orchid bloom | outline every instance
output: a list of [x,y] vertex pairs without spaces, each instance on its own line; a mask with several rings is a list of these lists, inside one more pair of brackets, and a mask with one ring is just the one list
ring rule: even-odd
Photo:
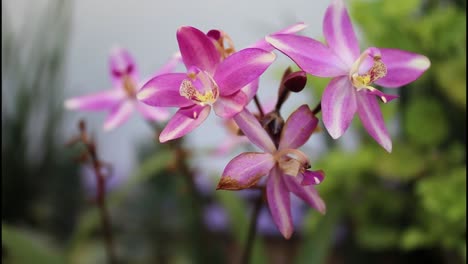
[[269,36],[265,39],[276,48],[292,59],[302,70],[319,77],[334,77],[326,88],[322,97],[321,105],[324,124],[330,135],[335,139],[339,138],[348,128],[356,112],[361,120],[365,129],[377,142],[390,153],[393,145],[385,125],[378,103],[377,97],[386,103],[398,96],[385,94],[371,85],[375,84],[390,88],[396,88],[407,84],[419,78],[430,65],[429,59],[425,56],[395,49],[379,48],[370,47],[360,54],[359,44],[355,34],[346,8],[342,0],[334,0],[326,11],[323,23],[323,31],[328,46],[313,39],[303,36],[279,34]]
[[200,125],[208,116],[213,105],[215,113],[222,118],[229,118],[241,111],[247,103],[247,96],[240,89],[258,78],[272,63],[275,59],[275,54],[256,48],[245,49],[234,53],[222,61],[220,54],[211,40],[201,31],[193,27],[183,26],[178,29],[177,38],[182,59],[187,69],[187,73],[170,73],[157,76],[146,83],[137,95],[138,99],[147,104],[159,107],[180,107],[161,133],[159,139],[161,143],[184,136]]
[[287,239],[291,237],[293,230],[289,192],[293,193],[320,212],[325,213],[325,204],[318,194],[313,185],[318,184],[324,179],[324,173],[320,171],[309,171],[310,165],[308,158],[303,152],[297,149],[305,144],[318,124],[318,120],[306,105],[301,105],[288,119],[283,128],[278,146],[275,146],[273,141],[257,120],[247,109],[234,116],[234,119],[244,133],[252,143],[261,148],[265,152],[246,152],[239,155],[229,162],[223,173],[217,189],[238,190],[249,188],[257,184],[263,176],[268,175],[266,182],[266,191],[269,207],[274,221],[283,236]]
[[[111,110],[104,123],[104,130],[109,131],[121,125],[128,119],[135,108],[142,114],[145,119],[155,121],[164,121],[168,119],[169,113],[166,109],[150,107],[136,100],[136,96],[138,89],[142,86],[143,82],[139,82],[139,76],[137,67],[135,61],[127,50],[120,48],[116,48],[111,51],[110,60],[110,73],[113,85],[112,89],[89,95],[72,98],[65,101],[65,108],[72,110],[85,110],[90,111]],[[160,73],[171,72],[175,66],[174,60],[177,60],[177,53],[173,59],[160,70]]]

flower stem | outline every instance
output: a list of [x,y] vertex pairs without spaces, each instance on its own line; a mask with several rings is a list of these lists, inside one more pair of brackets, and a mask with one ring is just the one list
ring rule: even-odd
[[68,145],[72,145],[79,142],[84,143],[85,149],[82,156],[90,160],[94,170],[96,178],[97,186],[97,192],[96,201],[100,216],[101,223],[104,235],[105,244],[107,256],[107,263],[112,264],[117,263],[112,232],[110,217],[107,209],[106,202],[106,192],[105,188],[106,184],[106,175],[103,174],[102,168],[104,164],[103,162],[99,160],[96,149],[96,145],[94,141],[88,136],[86,129],[86,124],[82,119],[79,123],[80,134],[71,141]]
[[312,113],[315,115],[316,115],[321,112],[321,102],[320,100],[314,109],[313,109]]
[[255,202],[253,211],[251,219],[248,233],[247,237],[247,241],[245,245],[244,251],[241,262],[242,264],[246,264],[250,263],[250,260],[252,252],[254,240],[255,240],[258,218],[263,202],[263,189],[262,192],[257,198]]
[[253,98],[256,105],[259,111],[260,117],[263,117],[264,116],[264,112],[260,102],[256,94]]

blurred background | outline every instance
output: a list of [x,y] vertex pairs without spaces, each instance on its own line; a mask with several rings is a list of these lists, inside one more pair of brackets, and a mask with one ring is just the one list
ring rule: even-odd
[[[4,0],[2,6],[2,258],[6,263],[105,263],[106,257],[98,211],[93,200],[96,188],[93,170],[76,162],[80,147],[65,147],[65,143],[78,133],[77,122],[83,118],[98,146],[99,157],[113,166],[113,175],[108,184],[108,202],[119,263],[238,263],[245,243],[255,190],[250,192],[214,191],[225,163],[249,147],[242,144],[221,154],[214,148],[229,136],[219,120],[212,117],[199,129],[184,139],[183,145],[190,150],[189,163],[200,197],[195,202],[176,167],[179,165],[171,147],[156,143],[151,127],[137,116],[113,132],[105,133],[101,127],[106,113],[74,112],[64,111],[64,99],[111,88],[107,62],[110,48],[116,45],[126,47],[135,57],[142,76],[151,76],[177,49],[175,33],[180,25],[191,25],[206,31],[213,28],[223,29],[234,39],[237,48],[245,47],[272,32],[299,21],[309,24],[303,35],[322,39],[322,18],[329,1],[235,1],[112,1]],[[362,45],[403,49],[426,55],[431,61],[431,67],[418,81],[397,90],[401,98],[382,106],[386,123],[392,133],[393,151],[390,155],[365,133],[358,119],[341,140],[334,141],[325,133],[314,134],[304,149],[313,161],[312,168],[325,170],[326,180],[317,188],[327,205],[327,214],[323,216],[293,198],[294,236],[287,242],[277,231],[266,208],[261,210],[251,263],[466,263],[466,0],[354,0],[346,2]],[[261,79],[260,98],[265,105],[274,100],[282,72],[294,64],[280,54],[277,60]],[[290,96],[283,113],[284,118],[302,103],[316,106],[328,80],[310,77],[304,94]]]

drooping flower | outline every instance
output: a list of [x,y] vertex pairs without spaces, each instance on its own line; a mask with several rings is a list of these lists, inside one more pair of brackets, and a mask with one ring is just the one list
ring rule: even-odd
[[267,41],[294,61],[306,72],[319,77],[333,77],[323,93],[321,104],[324,124],[330,135],[335,139],[339,138],[348,128],[356,112],[361,120],[365,129],[377,142],[390,153],[393,145],[384,123],[377,99],[380,98],[385,104],[398,96],[385,94],[371,85],[375,84],[390,88],[396,88],[407,84],[417,79],[427,70],[430,65],[429,59],[422,55],[396,49],[378,48],[370,47],[360,54],[359,44],[355,34],[346,8],[342,0],[334,0],[326,11],[323,23],[323,30],[327,45],[308,37],[293,35],[277,34],[266,37]]
[[242,110],[247,103],[247,96],[240,89],[258,78],[276,58],[275,54],[256,48],[245,49],[237,52],[222,61],[220,54],[211,40],[201,31],[193,27],[183,26],[178,29],[177,38],[183,61],[187,69],[187,73],[170,73],[157,76],[146,83],[137,95],[138,99],[147,104],[159,107],[180,107],[161,133],[159,139],[161,143],[184,136],[200,125],[208,116],[213,105],[215,113],[222,118],[230,118]]
[[307,105],[302,105],[288,118],[282,130],[278,146],[276,146],[270,137],[253,115],[246,109],[234,116],[234,119],[244,133],[252,143],[261,148],[265,152],[246,152],[239,155],[229,162],[223,173],[217,189],[234,190],[239,190],[252,187],[258,183],[262,177],[267,175],[266,184],[266,194],[271,214],[276,225],[285,238],[290,238],[293,231],[293,225],[290,206],[290,191],[320,212],[325,214],[325,204],[318,194],[313,185],[321,183],[325,174],[321,171],[309,171],[310,164],[306,155],[297,148],[305,144],[317,126],[318,120],[313,114]]
[[[110,72],[113,88],[105,91],[96,93],[89,95],[72,98],[65,101],[65,108],[72,110],[78,110],[95,111],[108,110],[110,111],[104,123],[104,130],[109,131],[123,124],[130,116],[135,109],[142,114],[145,119],[155,121],[164,121],[168,119],[169,113],[165,108],[157,108],[151,107],[136,100],[136,95],[138,90],[143,84],[139,78],[137,66],[133,58],[127,50],[120,48],[114,48],[111,52],[109,63],[110,67]],[[160,74],[172,71],[176,65],[173,61],[177,59],[177,53],[159,72]]]

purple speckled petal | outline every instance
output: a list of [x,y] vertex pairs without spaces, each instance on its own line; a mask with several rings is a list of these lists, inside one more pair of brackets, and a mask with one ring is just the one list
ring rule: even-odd
[[128,51],[128,50],[118,47],[116,47],[111,50],[109,60],[110,73],[112,82],[114,87],[118,87],[121,85],[123,76],[127,76],[131,77],[135,81],[139,80],[139,76],[137,66],[134,59]]
[[274,53],[269,52],[259,49],[245,49],[228,56],[223,62],[219,64],[213,77],[219,87],[220,94],[224,96],[232,94],[238,91],[243,87],[255,80],[259,78],[262,73],[272,64],[276,57]]
[[281,233],[286,239],[290,238],[293,232],[293,222],[291,214],[290,201],[290,195],[287,187],[285,183],[282,175],[278,168],[274,168],[271,172],[268,178],[266,188],[267,199],[271,214],[274,221]]
[[330,135],[335,139],[339,138],[347,129],[351,123],[352,120],[357,109],[356,94],[356,90],[349,81],[347,76],[332,79],[326,88],[322,96],[322,100],[321,104],[323,121],[326,128]]
[[220,96],[213,105],[213,108],[216,114],[217,115],[223,118],[232,118],[233,116],[241,111],[247,103],[247,97],[242,91],[238,91],[237,93],[227,96],[226,97]]
[[150,120],[162,122],[162,121],[166,121],[169,117],[169,112],[166,108],[156,107],[150,106],[141,102],[136,102],[136,107],[138,111],[142,114],[145,119]]
[[77,97],[72,98],[65,101],[64,105],[66,109],[74,110],[78,110],[97,111],[107,109],[112,107],[119,103],[124,99],[126,95],[124,91],[120,89],[111,89],[105,91],[83,96]]
[[315,171],[311,171],[307,170],[303,173],[302,174],[302,179],[301,184],[302,186],[315,185],[319,184],[324,180],[325,176],[324,172],[321,170]]
[[107,117],[104,123],[104,131],[108,131],[112,130],[127,121],[133,111],[134,107],[134,102],[128,100],[119,105],[114,106],[113,108]]
[[302,186],[298,178],[299,177],[295,177],[286,175],[283,178],[289,191],[296,195],[312,207],[314,208],[322,214],[325,214],[326,210],[326,206],[324,202],[321,198],[316,190],[313,185],[307,186]]
[[272,140],[265,130],[262,127],[258,120],[244,107],[244,110],[234,116],[233,118],[236,123],[243,132],[249,139],[251,142],[263,150],[272,153],[277,150]]
[[348,66],[351,66],[360,54],[359,44],[355,35],[351,21],[346,8],[342,0],[333,0],[331,4],[327,9],[324,17],[323,28],[324,35],[328,45]]
[[[301,31],[307,27],[304,22],[299,22],[285,28],[276,32],[272,33],[272,35],[279,34],[294,34],[300,31]],[[247,48],[259,48],[268,51],[273,51],[275,47],[271,46],[264,38],[251,45]]]
[[141,88],[137,94],[137,99],[147,104],[152,106],[165,107],[169,107],[173,106],[178,107],[184,107],[189,106],[193,104],[193,102],[180,95],[179,89],[181,84],[183,80],[187,78],[187,75],[183,73],[170,73],[157,76],[151,79]]
[[152,75],[155,76],[160,75],[168,73],[172,73],[179,64],[180,63],[182,62],[182,57],[180,52],[175,52],[167,62],[154,74]]
[[357,98],[358,106],[357,111],[360,119],[363,125],[369,134],[385,149],[390,153],[392,149],[392,144],[391,139],[385,125],[379,105],[377,100],[374,95],[367,94],[363,93],[358,93]]
[[275,160],[270,153],[247,152],[239,155],[232,159],[225,168],[219,183],[216,189],[235,190],[240,190],[252,187],[262,177],[268,174],[275,164]]
[[241,88],[241,90],[247,97],[247,102],[250,102],[256,94],[258,90],[259,86],[259,79],[257,79],[252,82]]
[[394,88],[402,86],[414,81],[420,77],[430,66],[431,63],[427,57],[422,55],[401,50],[393,49],[379,48],[382,56],[382,61],[387,68],[387,75],[384,77],[376,81],[376,83],[385,87]]
[[203,106],[198,105],[194,105],[189,107],[179,109],[170,120],[159,136],[159,139],[161,143],[178,138],[182,137],[196,128],[208,117],[211,108],[209,105]]
[[197,29],[193,27],[183,26],[178,29],[177,34],[177,38],[179,46],[183,61],[187,68],[188,69],[194,66],[211,74],[213,74],[221,58],[219,53],[216,48],[212,42],[204,33]]
[[312,112],[307,105],[302,105],[295,111],[290,115],[285,124],[282,132],[279,147],[279,149],[283,149],[290,148],[294,149],[298,148],[307,142],[310,137],[315,129],[318,123],[318,119],[314,116]]
[[334,77],[348,74],[349,68],[332,50],[316,40],[303,36],[284,34],[278,34],[265,37],[267,42],[268,42],[283,53],[292,59],[300,68],[306,72],[319,77]]

